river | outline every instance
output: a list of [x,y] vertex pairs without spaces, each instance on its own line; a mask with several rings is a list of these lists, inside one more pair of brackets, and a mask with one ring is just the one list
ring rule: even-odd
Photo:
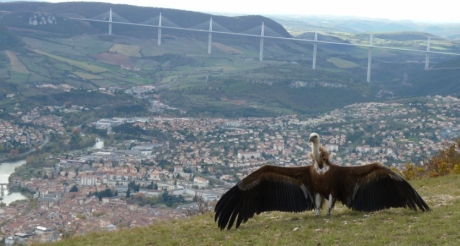
[[[10,175],[14,172],[15,168],[20,166],[26,163],[26,161],[24,160],[18,160],[20,161],[8,162],[4,162],[0,163],[0,183],[9,183],[8,179]],[[14,192],[10,193],[5,189],[4,190],[3,199],[1,202],[8,204],[14,201],[23,199],[27,199],[28,198],[22,195],[22,194],[18,192]],[[0,196],[2,195],[1,193]]]
[[93,150],[101,149],[104,148],[104,139],[98,138],[96,138],[96,142],[93,146],[88,148],[88,149]]

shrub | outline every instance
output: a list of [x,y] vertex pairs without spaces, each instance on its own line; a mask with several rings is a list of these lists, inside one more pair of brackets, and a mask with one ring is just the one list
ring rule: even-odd
[[441,150],[439,154],[436,155],[431,158],[428,164],[427,173],[429,177],[434,177],[443,176],[449,174],[460,174],[460,154],[459,150],[460,148],[460,138],[458,138],[455,143],[446,148]]

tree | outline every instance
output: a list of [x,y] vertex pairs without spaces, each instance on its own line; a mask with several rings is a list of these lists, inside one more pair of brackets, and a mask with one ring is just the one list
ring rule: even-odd
[[434,177],[443,176],[449,174],[460,174],[460,154],[458,150],[460,147],[460,138],[456,138],[455,143],[447,147],[442,149],[438,154],[434,156],[429,160],[427,168],[427,172],[430,177]]
[[130,181],[132,182],[128,183],[128,190],[131,190],[135,192],[139,192],[140,186],[140,184],[138,184],[136,185],[134,181]]
[[70,101],[68,101],[64,103],[64,107],[66,108],[70,108],[72,106],[72,102]]
[[106,190],[98,192],[93,193],[89,193],[88,197],[94,196],[98,197],[99,200],[102,200],[102,198],[107,197],[111,197],[116,196],[118,195],[117,191],[113,192],[111,189],[107,188]]
[[34,156],[27,156],[26,160],[26,164],[29,165],[35,162],[35,160]]
[[72,130],[72,134],[79,134],[80,132],[81,131],[77,128],[73,128]]
[[153,187],[153,181],[151,181],[152,182],[148,185],[144,187],[147,189],[152,189]]
[[15,149],[13,149],[10,151],[10,155],[13,156],[17,156],[19,154],[19,150]]
[[77,186],[75,185],[73,185],[70,190],[70,192],[78,192],[79,191]]

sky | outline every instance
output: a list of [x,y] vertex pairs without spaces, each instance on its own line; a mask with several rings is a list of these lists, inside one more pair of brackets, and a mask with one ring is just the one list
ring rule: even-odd
[[[456,0],[438,0],[434,1],[424,0],[314,0],[274,0],[270,1],[250,0],[171,0],[154,1],[150,0],[97,0],[97,2],[107,2],[119,4],[124,4],[153,7],[170,8],[210,13],[230,13],[259,15],[285,15],[320,16],[324,15],[331,16],[345,16],[375,18],[383,18],[393,20],[407,20],[427,22],[450,23],[460,23],[460,14],[458,6],[460,1]],[[69,1],[67,0],[49,0],[55,2]]]

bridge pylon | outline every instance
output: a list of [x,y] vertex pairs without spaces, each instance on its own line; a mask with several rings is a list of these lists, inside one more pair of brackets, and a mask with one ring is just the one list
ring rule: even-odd
[[109,15],[109,27],[108,34],[111,35],[112,35],[112,8],[110,8]]
[[425,70],[428,70],[429,68],[430,56],[429,51],[430,53],[430,37],[428,37],[427,44],[425,63]]
[[212,25],[213,23],[212,18],[211,16],[209,25],[208,38],[208,54],[211,54],[212,42]]
[[314,41],[313,52],[313,56],[312,69],[316,69],[316,64],[317,48],[317,42],[315,41],[319,41],[317,39],[317,31],[315,31],[314,38],[315,43]]
[[158,46],[162,45],[161,44],[162,34],[162,16],[161,11],[159,17],[158,32]]
[[264,27],[264,22],[262,22],[261,30],[260,41],[260,49],[259,60],[261,61],[263,60],[263,56],[264,40],[264,35],[265,37],[264,31],[265,25]]
[[367,82],[371,83],[370,82],[371,74],[371,69],[372,53],[372,48],[371,48],[373,44],[373,35],[371,32],[370,37],[370,39],[368,55],[368,59],[367,76]]

